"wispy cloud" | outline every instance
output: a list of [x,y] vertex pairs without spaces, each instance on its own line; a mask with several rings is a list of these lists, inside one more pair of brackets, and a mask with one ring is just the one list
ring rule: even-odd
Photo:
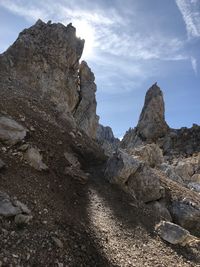
[[194,72],[197,76],[198,71],[197,68],[197,59],[193,57],[191,57],[191,61],[192,67],[194,71]]
[[189,38],[200,37],[200,1],[198,0],[176,0],[176,3],[181,13],[186,26],[187,32]]

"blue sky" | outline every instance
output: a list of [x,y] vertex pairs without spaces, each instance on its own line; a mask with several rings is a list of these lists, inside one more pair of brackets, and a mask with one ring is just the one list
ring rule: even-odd
[[144,101],[145,92],[156,80],[164,93],[166,108],[166,119],[171,128],[179,128],[183,126],[191,127],[193,123],[200,124],[200,7],[200,0],[97,0],[56,0],[48,0],[44,1],[34,0],[0,0],[0,52],[5,51],[16,39],[20,31],[32,25],[39,18],[45,21],[60,22],[67,24],[71,22],[77,29],[77,35],[86,40],[84,52],[82,58],[87,61],[95,74],[97,87],[97,98],[98,106],[97,111],[102,124],[111,126],[116,136],[121,137],[129,127],[136,126]]

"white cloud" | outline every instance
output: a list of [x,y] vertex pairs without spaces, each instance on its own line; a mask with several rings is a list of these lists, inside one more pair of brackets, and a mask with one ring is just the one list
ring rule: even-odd
[[194,72],[197,76],[198,71],[197,68],[197,62],[196,58],[192,57],[191,56],[191,61],[192,67],[194,71]]
[[181,13],[186,26],[187,33],[189,38],[200,37],[200,1],[194,0],[176,0],[176,3]]

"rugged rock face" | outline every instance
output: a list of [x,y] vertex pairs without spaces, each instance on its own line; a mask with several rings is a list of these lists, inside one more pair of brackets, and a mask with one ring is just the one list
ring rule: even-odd
[[94,82],[95,78],[93,73],[89,67],[88,67],[87,63],[83,61],[80,66],[79,70],[80,84],[79,101],[76,106],[74,110],[73,114],[76,120],[78,126],[84,130],[87,134],[93,138],[95,138],[98,124],[99,117],[96,114],[96,104],[97,106],[95,95],[96,89],[96,85]]
[[97,130],[96,137],[97,141],[102,147],[107,155],[112,155],[113,151],[118,148],[120,141],[118,138],[115,138],[112,129],[108,126],[104,126],[100,124],[99,123]]
[[[82,54],[84,45],[84,41],[76,37],[76,29],[70,24],[66,26],[59,23],[45,23],[38,19],[35,25],[21,32],[15,43],[4,53],[0,57],[0,71],[1,95],[5,94],[10,95],[10,98],[20,98],[27,101],[33,100],[35,104],[40,103],[44,109],[48,109],[48,114],[50,109],[60,117],[70,120],[75,123],[85,131],[91,137],[95,138],[98,119],[96,115],[96,104],[95,95],[96,87],[93,74],[85,62],[83,61],[79,67],[79,60]],[[73,119],[73,113],[76,119]]]

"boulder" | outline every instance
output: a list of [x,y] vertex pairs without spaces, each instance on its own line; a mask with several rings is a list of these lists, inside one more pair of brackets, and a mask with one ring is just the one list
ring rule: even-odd
[[124,184],[127,182],[130,176],[135,174],[138,169],[141,165],[141,162],[128,154],[121,150],[117,150],[113,155],[113,156],[108,159],[106,167],[105,174],[106,177],[111,183]]
[[155,170],[151,168],[146,165],[142,165],[133,175],[132,173],[126,183],[127,191],[131,193],[131,195],[135,196],[137,199],[146,203],[157,200],[162,199],[165,195],[165,190],[161,185],[159,176]]
[[176,224],[166,221],[161,221],[160,223],[156,225],[155,229],[159,236],[164,240],[170,243],[171,244],[178,245],[176,244],[185,245],[191,238],[191,236],[189,232],[180,226]]
[[105,172],[105,177],[112,183],[119,184],[122,188],[128,192],[137,199],[146,203],[152,201],[160,199],[164,196],[164,189],[160,185],[160,181],[156,171],[137,159],[121,150],[117,150],[109,160],[108,160]]
[[194,173],[194,167],[192,163],[187,162],[183,161],[179,161],[177,165],[174,169],[177,175],[178,174],[183,180],[188,181],[189,181],[191,177]]
[[153,167],[158,166],[164,162],[164,159],[162,151],[159,147],[159,146],[153,143],[152,144],[148,144],[143,146],[140,146],[132,150],[128,150],[128,151],[130,154],[138,156],[140,160],[145,162],[145,163],[151,167]]
[[14,120],[8,117],[4,116],[0,116],[0,141],[10,145],[14,145],[25,138],[27,131],[24,127]]
[[42,157],[42,156],[37,148],[29,148],[25,154],[24,159],[25,157],[25,159],[29,164],[31,166],[35,169],[40,171],[45,170],[49,169],[48,168],[48,167],[44,162],[43,164]]
[[165,173],[168,178],[178,183],[183,184],[183,181],[181,177],[177,174],[176,173],[173,166],[170,165],[166,163],[162,163],[160,166],[160,170],[161,170]]
[[173,201],[170,208],[170,212],[175,223],[176,223],[188,230],[195,235],[196,235],[200,236],[200,208],[191,201],[187,201],[189,200],[185,201]]

